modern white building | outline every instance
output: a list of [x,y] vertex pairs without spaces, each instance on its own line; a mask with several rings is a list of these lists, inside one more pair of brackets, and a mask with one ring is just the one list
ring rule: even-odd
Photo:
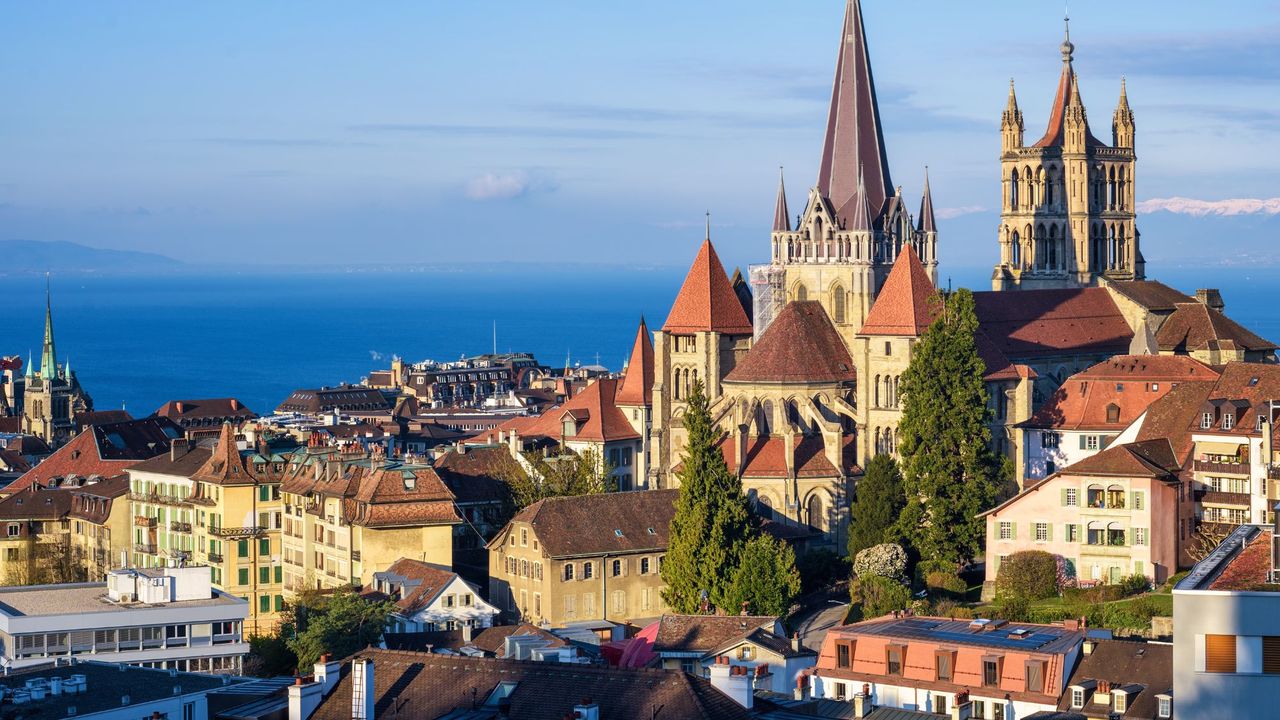
[[210,716],[207,694],[241,689],[253,684],[225,676],[220,677],[92,661],[83,663],[77,659],[60,659],[10,673],[6,671],[0,679],[0,695],[3,699],[5,716],[42,720],[65,718],[104,720],[164,719],[169,720],[207,720]]
[[374,574],[372,592],[385,597],[395,603],[397,609],[388,620],[388,631],[393,632],[415,632],[463,629],[483,629],[493,626],[493,618],[501,611],[481,598],[478,589],[453,572],[416,560],[401,557],[386,570]]
[[125,569],[109,572],[106,583],[81,583],[0,588],[0,666],[6,671],[49,663],[52,658],[80,658],[183,671],[239,674],[249,646],[241,630],[249,609],[246,601],[211,587],[208,567]]

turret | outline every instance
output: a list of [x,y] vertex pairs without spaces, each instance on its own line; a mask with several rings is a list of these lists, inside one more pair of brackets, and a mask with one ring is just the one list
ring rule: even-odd
[[1136,129],[1134,115],[1130,107],[1127,97],[1126,83],[1124,78],[1122,78],[1121,88],[1119,101],[1113,117],[1113,146],[1133,149],[1135,145],[1135,133]]
[[779,171],[779,183],[775,207],[775,214],[772,228],[773,232],[787,232],[791,231],[791,223],[787,203],[782,169],[780,166]]
[[1023,115],[1018,106],[1016,96],[1013,79],[1011,77],[1007,105],[1002,115],[1002,151],[1007,152],[1022,147],[1024,137],[1024,126]]

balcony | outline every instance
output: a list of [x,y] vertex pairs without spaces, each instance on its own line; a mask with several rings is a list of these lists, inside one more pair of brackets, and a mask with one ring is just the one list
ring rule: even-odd
[[351,553],[351,559],[358,562],[361,561],[361,550],[353,550]]
[[244,538],[257,537],[265,534],[266,528],[259,526],[250,526],[246,527],[222,527],[209,529],[209,534],[223,538]]
[[214,553],[207,553],[208,562],[221,564],[224,560],[224,556],[222,554]]
[[135,526],[146,528],[155,528],[157,525],[157,519],[153,517],[141,516],[135,516],[134,522]]
[[171,521],[169,526],[171,532],[174,532],[190,534],[192,531],[192,525],[188,522]]
[[1248,460],[1229,462],[1219,462],[1203,460],[1195,460],[1193,463],[1193,469],[1198,472],[1220,473],[1240,475],[1246,475],[1250,473]]
[[1272,479],[1280,480],[1280,464],[1269,464],[1267,468],[1267,478]]
[[154,544],[146,544],[138,543],[133,546],[134,551],[143,554],[157,554],[156,545]]
[[1251,497],[1248,493],[1226,492],[1221,492],[1209,490],[1204,492],[1200,500],[1203,503],[1222,505],[1231,505],[1236,506],[1249,507],[1251,502]]

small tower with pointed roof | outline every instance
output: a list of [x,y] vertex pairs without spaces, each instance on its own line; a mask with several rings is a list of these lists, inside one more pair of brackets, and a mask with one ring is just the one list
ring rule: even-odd
[[51,447],[57,448],[69,441],[75,433],[75,416],[93,409],[92,400],[81,388],[78,380],[67,367],[58,365],[52,318],[50,281],[46,274],[46,308],[41,359],[38,368],[29,355],[22,393],[22,432],[42,437]]
[[1032,146],[1023,144],[1023,121],[1011,82],[1009,98],[1001,120],[1002,217],[999,232],[1000,255],[991,282],[994,290],[1083,287],[1104,284],[1109,280],[1144,279],[1145,271],[1136,224],[1134,184],[1134,121],[1122,80],[1120,103],[1113,118],[1112,146],[1107,145],[1092,134],[1073,64],[1075,47],[1067,24],[1061,45],[1062,69],[1046,131]]

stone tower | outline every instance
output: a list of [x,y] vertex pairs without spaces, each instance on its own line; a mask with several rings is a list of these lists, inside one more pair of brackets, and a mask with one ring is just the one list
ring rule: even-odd
[[1108,280],[1144,279],[1144,260],[1140,249],[1135,212],[1135,123],[1122,79],[1119,104],[1113,116],[1112,144],[1108,146],[1091,133],[1072,64],[1074,47],[1070,40],[1068,27],[1062,47],[1062,71],[1045,135],[1029,147],[1023,143],[1024,125],[1012,82],[1002,120],[1000,257],[992,276],[993,290],[1082,287],[1101,284]]
[[929,216],[913,222],[899,188],[891,180],[859,0],[847,0],[817,184],[809,191],[805,209],[792,228],[783,185],[780,181],[771,236],[771,263],[751,268],[755,333],[757,338],[788,301],[819,300],[847,344],[851,344],[896,258],[908,244],[915,249],[931,278],[937,282],[936,232],[927,181],[921,207]]
[[52,321],[50,292],[47,287],[45,327],[40,367],[36,372],[34,364],[29,361],[25,378],[22,425],[23,432],[41,437],[52,447],[57,448],[64,444],[73,436],[75,415],[92,410],[92,400],[80,387],[78,380],[67,364],[59,365],[57,361]]

